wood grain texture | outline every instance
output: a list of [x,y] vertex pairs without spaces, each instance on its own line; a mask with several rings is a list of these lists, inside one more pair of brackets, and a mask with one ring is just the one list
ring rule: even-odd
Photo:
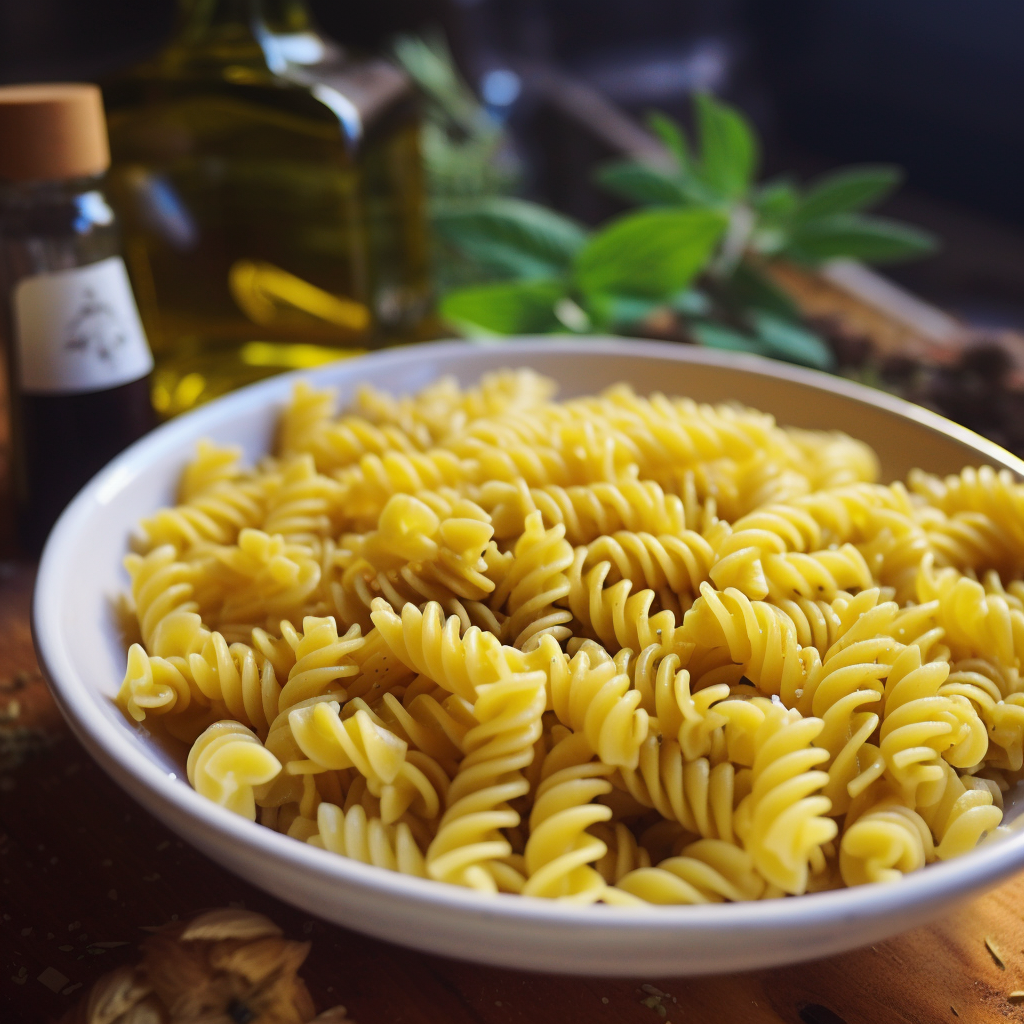
[[[1008,1001],[1009,992],[1024,988],[1024,875],[936,923],[874,947],[815,963],[741,975],[695,979],[603,980],[520,973],[471,965],[409,951],[311,918],[237,879],[183,843],[107,779],[62,726],[35,666],[28,629],[31,570],[7,565],[0,579],[0,733],[27,722],[55,744],[44,750],[40,743],[19,766],[0,772],[0,1023],[39,1024],[54,1020],[102,973],[138,957],[138,944],[148,930],[178,916],[234,903],[269,915],[292,937],[312,939],[312,951],[303,972],[319,1008],[343,1002],[360,1024],[851,1024],[1024,1021],[1024,1007]],[[984,946],[989,936],[1007,961],[1002,971]],[[13,700],[21,705],[17,717],[5,716]]]

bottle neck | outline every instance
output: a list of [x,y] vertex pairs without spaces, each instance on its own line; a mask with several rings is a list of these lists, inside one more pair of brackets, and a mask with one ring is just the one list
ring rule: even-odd
[[314,63],[314,51],[323,51],[324,44],[316,29],[305,0],[179,0],[179,14],[176,40],[179,48],[188,52],[193,59],[208,59],[221,62],[268,64],[275,71],[281,63]]
[[304,33],[315,33],[316,29],[310,12],[305,0],[262,0],[262,18],[268,30],[275,35],[288,35]]
[[178,34],[196,40],[246,34],[262,19],[262,0],[178,0]]
[[184,59],[184,64],[200,66],[206,63],[264,66],[266,62],[261,41],[266,32],[263,17],[263,0],[179,0],[178,23],[173,50],[178,59]]

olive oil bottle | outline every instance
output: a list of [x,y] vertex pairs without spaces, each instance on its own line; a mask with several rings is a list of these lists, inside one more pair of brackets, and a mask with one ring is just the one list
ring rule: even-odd
[[152,397],[160,414],[169,416],[259,377],[398,342],[422,339],[431,328],[426,215],[415,96],[407,77],[385,61],[352,60],[316,32],[303,0],[180,0],[179,24],[170,43],[155,57],[109,83],[105,90],[113,162],[107,186],[123,223],[125,256],[155,360]]

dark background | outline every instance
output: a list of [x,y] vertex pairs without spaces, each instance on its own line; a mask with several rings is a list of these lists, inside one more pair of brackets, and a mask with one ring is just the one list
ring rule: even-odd
[[[1024,326],[1024,65],[1017,54],[1024,36],[1024,5],[1015,0],[760,0],[379,0],[372,4],[314,0],[312,7],[326,33],[357,49],[384,49],[395,33],[442,26],[471,82],[495,67],[514,67],[524,79],[524,98],[513,118],[530,171],[528,191],[585,219],[596,220],[615,209],[583,184],[590,163],[608,151],[601,124],[579,127],[563,108],[554,115],[531,85],[552,70],[594,90],[637,118],[653,106],[686,117],[689,91],[708,87],[737,103],[755,119],[766,140],[765,171],[788,170],[803,176],[844,162],[899,162],[907,171],[907,186],[887,211],[930,227],[946,240],[941,255],[894,273],[908,285],[980,322]],[[175,0],[0,0],[0,82],[103,77],[157,49],[172,29]]]

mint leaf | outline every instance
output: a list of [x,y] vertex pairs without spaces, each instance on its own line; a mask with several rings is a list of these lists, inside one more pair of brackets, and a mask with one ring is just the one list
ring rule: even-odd
[[800,318],[799,311],[789,295],[775,284],[760,268],[757,264],[749,260],[742,260],[724,286],[724,299],[730,306],[745,310],[756,310],[772,314],[794,322]]
[[747,336],[737,331],[712,322],[701,322],[690,325],[690,332],[700,344],[706,347],[720,350],[744,352],[765,355],[765,349],[758,339]]
[[936,246],[935,237],[921,230],[892,220],[856,214],[837,214],[800,225],[793,232],[783,251],[796,260],[812,264],[839,257],[855,258],[870,262],[887,262],[919,257],[932,252]]
[[565,285],[559,281],[536,281],[506,282],[467,287],[452,292],[445,296],[440,305],[440,312],[445,319],[470,336],[483,336],[551,333],[563,330],[554,311],[556,303],[565,296]]
[[735,200],[744,196],[752,185],[758,160],[758,147],[756,138],[750,125],[738,111],[718,101],[706,93],[697,93],[696,108],[701,144],[701,157],[700,176],[707,186],[723,199]]
[[711,309],[711,303],[707,295],[697,289],[691,288],[678,293],[670,299],[669,304],[673,310],[687,316],[707,316]]
[[442,207],[434,216],[435,227],[442,238],[482,265],[501,274],[523,279],[555,276],[565,270],[586,241],[586,231],[577,223],[538,204],[510,197],[487,197],[478,200]]
[[791,215],[796,209],[800,201],[798,192],[791,182],[783,178],[763,185],[756,190],[752,198],[752,205],[762,218],[774,222],[781,220]]
[[661,205],[674,206],[688,204],[688,196],[678,181],[660,171],[639,162],[626,160],[607,164],[597,170],[595,180],[610,192],[629,201],[644,205]]
[[825,342],[816,335],[793,323],[768,313],[761,313],[754,316],[758,337],[767,353],[773,357],[823,370],[833,369],[835,365],[834,355]]
[[681,210],[657,209],[630,214],[614,222],[591,238],[575,259],[575,280],[584,294],[606,293],[665,300],[684,288],[707,263],[726,226],[726,218],[718,212],[697,209]]
[[548,260],[532,255],[504,242],[480,237],[467,237],[457,240],[447,238],[461,254],[486,273],[478,276],[488,279],[498,278],[503,279],[530,280],[548,277],[558,273],[562,268]]
[[656,110],[647,115],[647,124],[673,156],[680,171],[686,171],[690,162],[686,137],[680,125],[672,119]]
[[813,183],[801,202],[795,214],[796,221],[802,223],[824,216],[858,211],[878,202],[899,185],[902,176],[899,168],[888,166],[867,166],[844,169],[827,175]]
[[665,303],[653,299],[624,295],[599,295],[590,297],[589,306],[595,312],[599,313],[599,320],[613,329],[617,327],[629,327],[641,322],[657,309],[664,307]]

